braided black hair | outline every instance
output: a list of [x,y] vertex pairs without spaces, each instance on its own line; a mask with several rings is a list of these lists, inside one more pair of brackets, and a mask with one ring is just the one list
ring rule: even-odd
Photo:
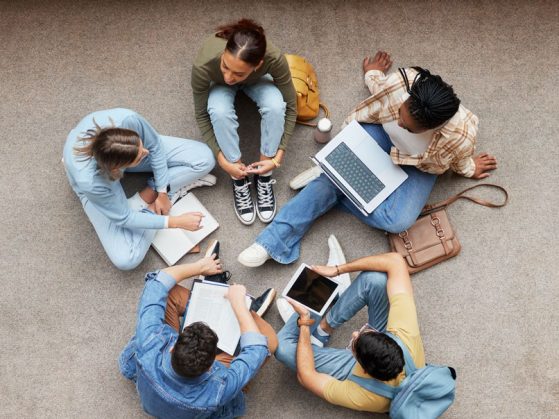
[[[412,84],[408,89],[409,96],[408,105],[410,114],[419,125],[426,129],[432,129],[437,127],[454,116],[458,109],[460,104],[460,100],[456,95],[451,85],[444,82],[440,76],[431,74],[428,70],[423,69],[419,67],[412,67],[418,72]],[[407,76],[405,80],[407,83]]]

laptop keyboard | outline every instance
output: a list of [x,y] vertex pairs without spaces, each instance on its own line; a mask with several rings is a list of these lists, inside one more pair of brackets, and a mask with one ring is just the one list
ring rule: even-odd
[[346,144],[342,142],[329,154],[324,158],[355,191],[366,203],[370,202],[385,186],[374,174],[355,154]]

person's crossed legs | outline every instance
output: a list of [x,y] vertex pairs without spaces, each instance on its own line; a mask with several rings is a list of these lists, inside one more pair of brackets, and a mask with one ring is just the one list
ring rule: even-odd
[[[176,285],[171,290],[168,297],[165,314],[165,322],[180,333],[180,318],[184,315],[188,301],[190,297],[190,291],[180,285]],[[278,347],[278,338],[272,326],[252,310],[251,313],[261,333],[267,337],[269,350],[272,355]],[[216,357],[216,360],[228,367],[235,357],[221,351]]]
[[[377,272],[362,272],[342,295],[326,316],[320,321],[321,328],[330,332],[352,318],[358,311],[367,305],[368,311],[368,324],[380,331],[385,331],[388,318],[389,303],[386,291],[386,284],[387,278],[385,273]],[[316,370],[340,380],[346,379],[351,372],[356,362],[351,351],[346,349],[322,348],[313,345],[313,351]],[[275,355],[277,359],[292,370],[296,372],[296,354],[299,331],[296,323],[298,315],[294,314],[278,334],[279,345]],[[316,321],[312,328],[312,333],[318,326],[318,318],[313,316]]]
[[[283,206],[270,225],[265,228],[257,237],[254,244],[241,253],[238,259],[243,265],[251,267],[261,266],[270,257],[279,263],[288,264],[298,259],[300,252],[300,243],[302,238],[316,220],[335,206],[350,213],[370,227],[393,233],[398,233],[407,229],[415,222],[426,202],[437,179],[436,175],[423,172],[412,166],[400,166],[409,177],[398,188],[369,215],[363,215],[347,197],[323,174],[312,181],[289,202]],[[390,153],[392,143],[381,125],[371,124],[362,124],[363,128],[372,135],[385,152]]]

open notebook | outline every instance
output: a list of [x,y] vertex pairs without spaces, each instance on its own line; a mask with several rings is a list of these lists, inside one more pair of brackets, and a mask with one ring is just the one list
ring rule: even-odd
[[[228,289],[229,285],[207,281],[195,280],[193,283],[184,323],[184,327],[198,321],[206,323],[218,336],[218,348],[233,356],[241,337],[240,326],[229,301],[224,297]],[[250,308],[252,300],[248,295],[246,299],[247,308]]]
[[159,254],[168,265],[172,266],[202,240],[219,227],[218,223],[215,219],[194,195],[190,192],[173,205],[170,211],[170,216],[179,215],[188,212],[200,212],[205,215],[201,224],[203,228],[197,231],[189,231],[181,229],[169,229],[159,230],[155,236],[152,245]]

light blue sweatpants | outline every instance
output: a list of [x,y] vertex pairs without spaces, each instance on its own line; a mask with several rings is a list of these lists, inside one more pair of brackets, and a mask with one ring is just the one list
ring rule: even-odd
[[[132,229],[120,227],[99,211],[95,204],[89,201],[87,197],[76,190],[84,209],[98,236],[109,258],[118,269],[129,270],[136,268],[143,260],[157,231],[152,229]],[[170,196],[182,187],[206,175],[214,168],[215,161],[209,148],[203,143],[196,141],[167,136],[160,136],[167,158],[168,171],[170,182]],[[149,154],[138,166],[126,170],[126,172],[152,172]],[[153,188],[153,179],[149,179],[148,184]],[[150,212],[146,208],[144,212]]]

